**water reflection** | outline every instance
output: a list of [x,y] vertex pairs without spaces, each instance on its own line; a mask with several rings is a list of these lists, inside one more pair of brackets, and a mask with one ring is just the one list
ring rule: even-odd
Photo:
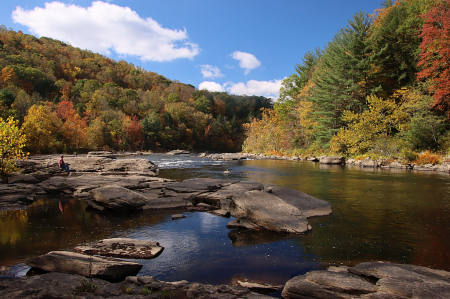
[[[73,199],[56,196],[42,199],[29,206],[28,210],[0,212],[0,267],[16,267],[16,272],[24,272],[24,261],[28,258],[54,250],[68,250],[81,243],[114,237],[123,237],[152,240],[160,243],[165,249],[158,258],[151,260],[139,260],[144,266],[139,275],[151,275],[167,281],[184,279],[207,283],[229,283],[232,277],[239,274],[255,279],[281,284],[290,278],[329,263],[353,265],[363,261],[380,260],[415,264],[450,271],[450,183],[448,174],[436,173],[418,173],[402,170],[361,169],[357,167],[339,166],[324,166],[319,163],[269,160],[217,162],[181,157],[183,168],[175,170],[177,163],[165,161],[167,168],[161,169],[160,176],[180,181],[185,179],[201,177],[238,179],[259,181],[266,186],[277,186],[295,189],[328,201],[333,205],[333,215],[308,220],[314,230],[304,235],[294,236],[226,229],[226,224],[231,220],[200,212],[172,211],[155,213],[147,211],[132,214],[114,213],[101,213],[88,209],[85,203]],[[182,212],[186,218],[173,221],[170,215]],[[226,168],[232,172],[227,175],[223,174]],[[157,161],[159,156],[149,156]]]

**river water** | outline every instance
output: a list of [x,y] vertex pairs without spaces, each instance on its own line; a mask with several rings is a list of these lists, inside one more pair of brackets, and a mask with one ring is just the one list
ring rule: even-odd
[[[292,277],[330,265],[353,265],[366,261],[387,261],[412,264],[450,271],[450,174],[394,170],[366,169],[347,166],[327,166],[304,161],[266,160],[250,160],[222,162],[191,156],[170,156],[154,154],[146,157],[160,166],[160,177],[181,180],[199,177],[253,180],[268,186],[279,186],[295,189],[331,202],[334,214],[309,220],[313,230],[306,234],[294,237],[264,232],[253,232],[227,229],[226,225],[230,220],[202,212],[182,212],[187,218],[171,221],[171,215],[180,211],[158,212],[144,211],[131,214],[103,213],[87,210],[84,202],[61,196],[50,196],[40,199],[25,210],[0,212],[0,275],[24,275],[30,268],[24,264],[26,259],[55,250],[68,250],[81,243],[116,237],[123,237],[158,241],[165,249],[160,256],[151,260],[136,260],[144,265],[139,275],[150,275],[165,281],[185,280],[211,284],[230,283],[234,276],[243,276],[249,279],[282,284]],[[229,174],[222,173],[227,169],[231,170]]]

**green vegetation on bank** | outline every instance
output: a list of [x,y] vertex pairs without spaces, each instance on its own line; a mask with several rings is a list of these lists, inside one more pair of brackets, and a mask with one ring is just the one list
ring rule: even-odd
[[263,112],[263,118],[246,125],[247,136],[242,151],[253,153],[296,155],[309,155],[336,154],[354,157],[363,156],[397,158],[413,161],[419,157],[417,153],[425,151],[441,154],[450,154],[450,0],[399,0],[395,2],[388,0],[371,15],[361,12],[355,14],[346,27],[339,30],[325,48],[307,52],[300,63],[295,66],[295,73],[283,81],[279,99],[272,110],[268,109]]
[[255,96],[236,96],[225,93],[197,90],[194,86],[170,80],[160,75],[135,66],[122,60],[117,62],[98,54],[73,47],[60,41],[44,37],[38,38],[0,26],[0,118],[5,120],[12,116],[18,122],[18,126],[27,139],[26,150],[35,153],[64,152],[80,152],[102,148],[140,150],[159,150],[181,149],[196,150],[240,151],[244,140],[243,124],[261,116],[261,108],[272,108],[271,99]]

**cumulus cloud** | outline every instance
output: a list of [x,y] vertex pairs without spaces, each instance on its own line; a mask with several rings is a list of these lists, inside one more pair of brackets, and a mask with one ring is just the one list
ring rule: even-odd
[[223,86],[218,83],[210,81],[205,81],[201,83],[200,82],[198,89],[201,90],[205,89],[212,92],[216,92],[216,91],[220,92],[224,92],[225,90]]
[[221,73],[221,72],[219,68],[211,65],[202,65],[201,68],[201,72],[204,78],[217,78],[225,76]]
[[46,3],[44,8],[36,7],[31,10],[25,10],[18,6],[12,13],[13,21],[28,27],[30,31],[39,36],[46,36],[68,42],[72,45],[83,49],[87,49],[109,55],[111,50],[120,55],[133,55],[144,61],[170,61],[180,58],[186,58],[191,59],[199,53],[200,49],[198,45],[189,41],[186,29],[181,30],[164,28],[152,18],[143,19],[134,11],[129,8],[99,1],[93,2],[91,6],[86,8],[79,6],[55,1],[50,3]]
[[202,82],[199,86],[199,89],[205,89],[211,91],[225,91],[231,94],[240,95],[249,95],[262,96],[276,100],[279,95],[279,91],[282,83],[282,79],[278,80],[264,81],[251,80],[245,83],[241,82],[238,83],[228,82],[222,85],[218,83],[209,81]]
[[245,69],[245,75],[247,75],[251,70],[256,68],[260,66],[261,62],[252,54],[244,52],[238,51],[234,51],[231,55],[232,58],[239,61],[239,66],[244,69]]

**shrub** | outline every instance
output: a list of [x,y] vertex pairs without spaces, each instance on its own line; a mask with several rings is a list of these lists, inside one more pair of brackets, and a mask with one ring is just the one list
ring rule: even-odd
[[418,165],[431,164],[435,165],[437,164],[441,164],[442,162],[442,156],[438,155],[439,154],[434,154],[429,151],[426,151],[425,153],[418,155],[418,157],[413,163]]

